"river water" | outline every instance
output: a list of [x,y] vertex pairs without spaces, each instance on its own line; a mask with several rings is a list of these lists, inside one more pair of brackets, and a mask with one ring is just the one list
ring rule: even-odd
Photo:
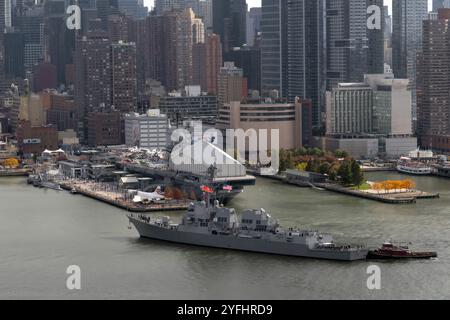
[[[230,204],[239,209],[263,207],[287,226],[301,226],[335,234],[336,239],[375,246],[389,239],[413,242],[414,248],[438,251],[440,259],[429,261],[392,262],[362,262],[348,263],[323,261],[194,247],[140,239],[134,229],[129,229],[124,211],[78,195],[32,188],[21,178],[0,178],[0,299],[257,299],[450,299],[450,180],[431,177],[415,178],[421,190],[441,193],[440,200],[424,200],[412,205],[390,205],[321,191],[299,188],[260,178],[255,186],[249,188]],[[66,288],[66,270],[71,264],[81,267],[81,290],[71,291]],[[381,270],[381,290],[370,291],[367,287],[367,267],[377,264]],[[376,173],[368,175],[370,179],[400,178],[397,174]],[[172,213],[173,218],[178,218],[181,213]]]

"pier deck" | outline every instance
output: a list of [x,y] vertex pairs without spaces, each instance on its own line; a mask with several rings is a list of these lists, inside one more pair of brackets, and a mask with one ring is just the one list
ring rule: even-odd
[[338,185],[326,183],[327,184],[317,184],[314,186],[330,191],[349,195],[358,197],[390,204],[413,204],[417,202],[417,200],[424,199],[436,199],[441,196],[438,194],[429,193],[417,190],[413,190],[409,191],[393,193],[372,193],[356,190],[354,190]]
[[183,200],[169,200],[146,205],[142,204],[134,203],[131,200],[124,198],[122,194],[117,192],[101,190],[95,190],[92,184],[88,183],[79,183],[61,182],[60,184],[62,189],[70,191],[74,190],[78,194],[100,201],[131,212],[140,213],[146,213],[157,212],[186,210],[191,201]]
[[336,184],[328,183],[312,183],[308,182],[298,183],[289,182],[285,176],[279,175],[274,176],[264,176],[263,178],[279,181],[287,184],[299,186],[297,187],[316,188],[323,189],[328,191],[361,198],[391,204],[413,204],[417,202],[417,200],[430,199],[436,199],[440,198],[440,195],[436,193],[429,193],[417,190],[413,190],[405,192],[389,193],[370,193],[358,190],[353,190]]
[[30,172],[30,170],[28,169],[9,169],[3,170],[5,169],[0,169],[0,177],[24,177],[29,176]]

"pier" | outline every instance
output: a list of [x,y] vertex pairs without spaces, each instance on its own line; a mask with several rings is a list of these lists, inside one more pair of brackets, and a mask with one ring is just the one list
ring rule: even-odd
[[5,170],[1,169],[0,172],[0,177],[26,177],[30,174],[30,170],[28,169],[7,169]]
[[365,191],[348,188],[338,184],[327,181],[324,175],[321,180],[321,175],[305,172],[299,172],[292,170],[288,170],[286,175],[262,176],[264,178],[273,180],[288,184],[306,188],[311,188],[338,193],[359,198],[381,202],[389,204],[413,204],[417,203],[417,200],[434,199],[439,199],[441,194],[424,192],[419,190],[401,190],[389,192],[377,192]]
[[428,199],[436,199],[440,198],[440,195],[416,190],[410,190],[402,192],[382,193],[373,193],[350,189],[339,185],[326,183],[316,184],[315,186],[329,191],[348,195],[366,199],[371,200],[377,201],[389,204],[415,204],[417,200]]
[[59,183],[62,189],[73,192],[108,204],[130,212],[141,213],[163,212],[172,211],[179,211],[186,210],[191,200],[170,200],[160,201],[153,203],[145,204],[135,203],[128,199],[120,192],[104,190],[99,190],[95,188],[96,184],[87,182],[83,183],[69,182],[65,181]]

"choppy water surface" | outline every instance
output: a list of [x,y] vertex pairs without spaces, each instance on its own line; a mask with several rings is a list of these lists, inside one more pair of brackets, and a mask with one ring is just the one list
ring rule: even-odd
[[[125,212],[115,208],[78,195],[32,188],[22,178],[0,178],[0,298],[67,299],[240,299],[411,299],[450,298],[450,180],[431,177],[414,178],[422,190],[441,193],[441,199],[421,201],[414,205],[389,205],[326,192],[293,187],[269,180],[259,179],[256,186],[249,188],[231,204],[238,209],[264,207],[284,225],[306,227],[332,233],[340,240],[377,245],[388,239],[413,242],[414,248],[438,251],[440,257],[437,261],[376,262],[382,271],[382,291],[369,291],[366,286],[368,262],[344,263],[312,260],[193,247],[139,239],[135,230],[129,230]],[[82,290],[75,292],[66,289],[66,268],[70,265],[81,266]],[[370,179],[399,178],[397,174],[370,174]],[[181,213],[172,213],[173,218],[179,217]]]

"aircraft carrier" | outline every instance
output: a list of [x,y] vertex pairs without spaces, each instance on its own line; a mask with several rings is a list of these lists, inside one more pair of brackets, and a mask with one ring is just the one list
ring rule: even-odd
[[[241,194],[246,186],[253,186],[256,182],[256,178],[248,174],[245,166],[225,153],[225,152],[206,142],[199,142],[215,148],[215,152],[219,155],[227,158],[227,161],[213,165],[206,163],[197,164],[191,159],[185,159],[184,164],[175,164],[169,155],[155,157],[158,161],[148,160],[148,155],[138,158],[133,159],[132,153],[125,153],[120,162],[123,169],[128,172],[142,175],[153,179],[153,184],[163,186],[176,186],[192,199],[201,200],[203,195],[201,190],[201,186],[206,185],[213,187],[217,194],[217,199],[222,203],[226,204],[237,195]],[[206,145],[202,145],[203,151],[206,147]]]

